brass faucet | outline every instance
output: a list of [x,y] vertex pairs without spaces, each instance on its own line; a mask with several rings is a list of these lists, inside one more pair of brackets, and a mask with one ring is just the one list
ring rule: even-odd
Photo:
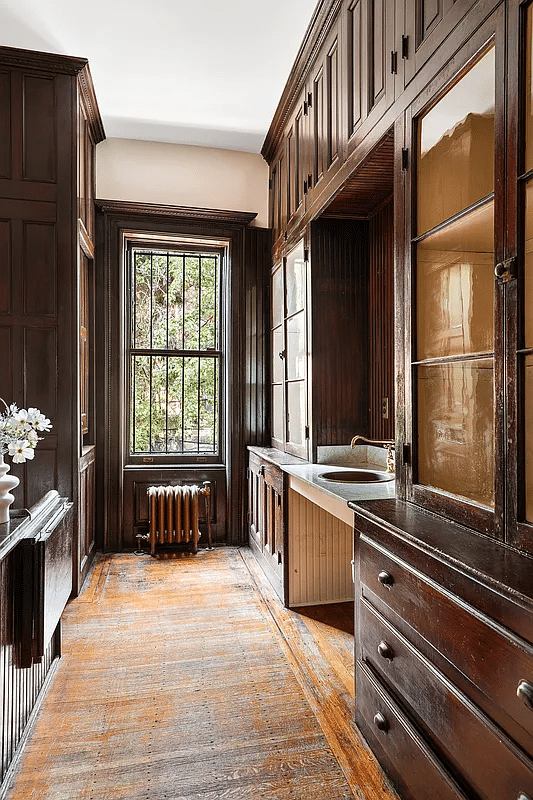
[[355,435],[351,441],[351,447],[354,448],[358,444],[362,444],[364,443],[376,446],[387,448],[388,452],[387,459],[387,473],[394,473],[394,460],[392,452],[395,447],[395,442],[392,440],[372,440],[362,436],[363,435]]

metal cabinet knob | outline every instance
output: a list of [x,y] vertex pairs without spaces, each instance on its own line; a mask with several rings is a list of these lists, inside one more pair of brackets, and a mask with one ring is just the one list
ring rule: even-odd
[[394,578],[389,572],[385,571],[381,571],[378,575],[378,580],[381,584],[387,588],[390,588],[394,582]]
[[377,648],[378,652],[381,657],[387,660],[392,661],[394,657],[394,652],[392,648],[386,641],[383,640],[379,642]]
[[389,729],[389,724],[386,718],[381,712],[377,712],[374,716],[374,725],[381,731],[386,733]]
[[530,710],[533,710],[533,684],[532,684],[525,680],[522,680],[519,684],[517,688],[517,695],[524,703]]

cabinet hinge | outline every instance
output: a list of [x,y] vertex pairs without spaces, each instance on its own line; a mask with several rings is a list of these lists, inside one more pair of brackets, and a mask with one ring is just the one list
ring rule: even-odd
[[407,170],[408,166],[408,149],[406,148],[402,148],[402,152],[401,165],[402,170]]
[[512,257],[502,262],[496,264],[494,272],[499,283],[506,283],[512,280],[516,279],[516,257]]
[[304,260],[305,262],[309,261],[309,250],[308,248],[304,248]]
[[303,112],[304,116],[307,116],[308,112],[308,105],[307,100],[304,100],[303,107]]
[[402,447],[402,460],[404,465],[407,465],[411,463],[411,451],[410,444],[403,444]]
[[398,57],[397,51],[392,51],[391,54],[391,73],[393,74],[397,74],[397,62],[398,60],[397,55]]
[[311,92],[308,92],[307,99],[308,108],[312,108],[312,102],[313,96]]
[[268,187],[269,185],[269,190],[273,189],[272,188],[273,184],[272,178],[269,178],[269,182]]
[[306,195],[307,193],[307,182],[308,181],[304,180],[303,185],[303,194]]
[[310,438],[310,430],[309,426],[305,426],[305,438],[308,439]]
[[407,35],[402,35],[401,42],[401,53],[402,59],[406,59],[408,58],[409,36]]

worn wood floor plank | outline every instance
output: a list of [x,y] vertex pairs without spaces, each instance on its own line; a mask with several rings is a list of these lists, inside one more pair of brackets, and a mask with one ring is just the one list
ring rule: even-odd
[[[352,783],[346,777],[357,770],[338,766],[343,718],[337,708],[330,723],[316,722],[317,688],[303,685],[312,675],[296,661],[304,652],[324,659],[324,644],[318,649],[308,628],[295,622],[290,613],[274,621],[271,591],[239,550],[221,549],[161,562],[145,556],[119,555],[101,557],[80,597],[67,606],[63,627],[63,658],[39,716],[6,800],[237,800],[384,800],[393,797],[380,786],[381,774],[363,746],[359,757],[363,777]],[[346,689],[339,680],[343,696],[324,705],[326,712],[345,701]],[[325,676],[318,673],[313,677],[323,684]],[[281,633],[280,622],[287,623],[285,635]],[[347,742],[355,739],[351,730]]]

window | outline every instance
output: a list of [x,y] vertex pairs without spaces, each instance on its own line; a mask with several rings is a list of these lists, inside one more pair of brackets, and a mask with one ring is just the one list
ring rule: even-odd
[[172,462],[221,459],[220,401],[221,395],[221,280],[222,250],[162,248],[131,243],[128,250],[129,282],[128,370],[129,376],[129,453],[132,460]]

